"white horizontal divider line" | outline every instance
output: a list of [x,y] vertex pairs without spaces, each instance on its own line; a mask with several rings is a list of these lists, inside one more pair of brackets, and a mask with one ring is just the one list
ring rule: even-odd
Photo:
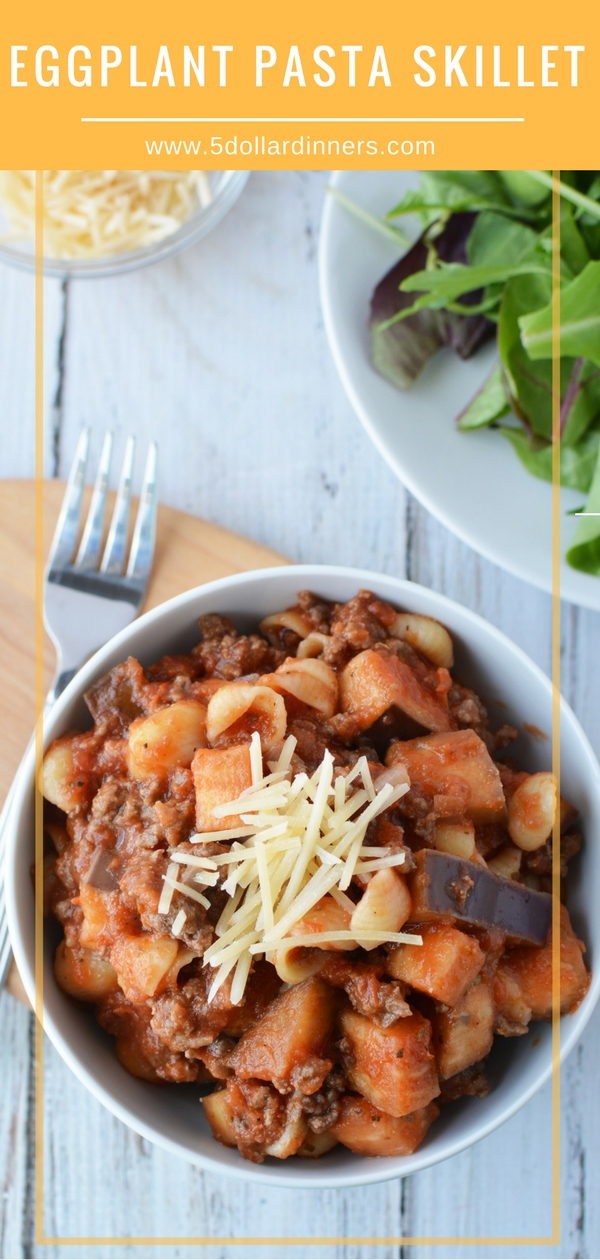
[[573,514],[578,517],[582,516],[595,517],[600,517],[600,512],[577,512]]
[[197,117],[172,117],[164,116],[142,117],[94,117],[81,117],[81,123],[254,123],[334,123],[485,123],[525,123],[525,117],[354,117]]

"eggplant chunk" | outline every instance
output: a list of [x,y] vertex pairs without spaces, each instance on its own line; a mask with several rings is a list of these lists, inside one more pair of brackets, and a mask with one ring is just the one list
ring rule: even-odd
[[393,977],[449,1006],[456,1005],[481,971],[485,961],[485,954],[476,939],[447,924],[433,924],[421,929],[422,946],[402,945],[388,955],[387,969]]
[[439,1116],[439,1108],[433,1102],[402,1117],[395,1117],[383,1112],[361,1096],[348,1094],[341,1099],[339,1120],[324,1135],[335,1139],[354,1152],[363,1156],[409,1155],[418,1147],[431,1124]]
[[283,1085],[286,1093],[289,1086],[301,1089],[303,1094],[312,1094],[319,1089],[332,1066],[332,1060],[325,1055],[333,1032],[336,1011],[339,1003],[339,995],[316,975],[280,995],[271,1003],[262,1018],[243,1035],[229,1059],[229,1065],[240,1079],[254,1078]]
[[454,1076],[485,1057],[492,1047],[496,1010],[491,986],[481,979],[471,987],[457,1006],[447,1011],[436,1011],[432,1017],[434,1047],[441,1077],[445,1079]]
[[249,743],[223,748],[199,748],[194,755],[192,766],[196,797],[196,825],[199,833],[233,828],[241,824],[240,814],[217,818],[212,813],[214,808],[237,799],[252,782],[250,763]]
[[433,850],[420,850],[416,856],[416,869],[408,878],[412,902],[412,919],[417,922],[456,919],[487,929],[499,928],[511,941],[541,946],[546,944],[551,923],[551,898],[549,894],[536,891],[513,880],[496,875],[482,865]]
[[367,729],[391,707],[395,706],[427,730],[446,731],[451,730],[451,719],[449,711],[438,695],[424,687],[408,665],[390,652],[368,649],[355,656],[343,670],[339,678],[341,712],[352,714],[357,719],[360,729]]
[[440,1091],[434,1058],[431,1048],[431,1024],[416,1010],[392,1026],[384,1028],[352,1010],[344,1010],[340,1017],[340,1025],[343,1036],[342,1053],[344,1072],[351,1085],[376,1107],[392,1116],[402,1116],[426,1106]]
[[304,1159],[319,1159],[338,1144],[338,1140],[329,1129],[321,1133],[314,1133],[310,1130],[302,1144],[296,1152],[297,1156]]
[[237,1143],[234,1125],[234,1115],[226,1089],[222,1089],[200,1099],[203,1109],[211,1127],[214,1138],[223,1145],[230,1147],[236,1147]]
[[471,730],[467,729],[424,736],[411,740],[392,743],[386,757],[387,766],[403,764],[407,769],[411,783],[418,783],[423,790],[435,797],[460,799],[464,807],[458,811],[477,824],[503,821],[506,815],[506,802],[499,772],[482,739]]
[[[521,947],[510,951],[503,956],[498,966],[495,978],[495,994],[501,1014],[516,1024],[521,1023],[523,1007],[529,1008],[531,1020],[550,1019],[552,1008],[552,936],[542,948]],[[584,997],[590,983],[590,976],[582,957],[584,946],[574,933],[566,907],[561,905],[560,971],[561,1015],[573,1011]]]

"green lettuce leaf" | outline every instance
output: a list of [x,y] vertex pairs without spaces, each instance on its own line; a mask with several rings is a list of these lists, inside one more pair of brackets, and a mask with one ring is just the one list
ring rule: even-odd
[[570,547],[566,554],[567,562],[575,569],[594,575],[600,575],[600,453],[597,460],[589,496],[584,511],[594,515],[582,516]]
[[590,255],[588,247],[573,214],[572,208],[563,204],[561,211],[561,260],[566,262],[573,275],[576,275],[583,271],[590,259]]
[[[597,462],[600,445],[600,432],[590,432],[576,446],[568,447],[561,446],[561,485],[586,493],[590,488]],[[548,482],[552,482],[552,444],[536,437],[531,443],[524,429],[512,428],[504,425],[500,430],[510,442],[524,467],[534,476]]]
[[[545,304],[551,296],[551,276],[547,273],[543,275],[532,275],[512,278],[506,285],[501,305],[498,329],[498,347],[514,409],[536,436],[550,441],[552,431],[552,362],[544,360],[533,364],[522,345],[519,323],[522,314]],[[566,390],[573,370],[573,359],[561,361],[561,397]]]
[[541,204],[549,200],[549,193],[547,189],[539,184],[527,171],[499,171],[498,174],[513,200],[525,206],[538,208]]
[[511,409],[506,390],[501,365],[497,364],[481,388],[468,405],[457,418],[459,430],[467,431],[483,427],[496,421],[509,413]]
[[529,227],[495,212],[485,211],[477,215],[468,243],[467,251],[470,264],[474,266],[505,266],[518,262],[536,246],[537,234]]
[[[593,261],[588,263],[582,272],[561,289],[561,355],[589,358],[600,367],[600,261]],[[521,317],[519,323],[523,344],[531,360],[550,359],[552,355],[552,301],[547,305]]]
[[600,417],[600,371],[591,362],[578,359],[574,361],[572,376],[562,401],[563,421],[564,425],[562,437],[563,446],[577,443],[590,426],[596,423]]
[[505,283],[516,276],[537,275],[549,277],[551,273],[549,258],[546,262],[541,256],[520,263],[501,266],[465,266],[461,264],[450,264],[435,269],[422,271],[410,276],[402,283],[401,288],[403,292],[418,292],[423,294],[423,298],[418,299],[414,309],[427,305],[435,309],[442,308],[467,293],[484,288],[489,285]]
[[455,212],[474,211],[489,208],[505,209],[509,213],[514,212],[507,194],[495,172],[477,171],[427,171],[421,173],[419,189],[409,190],[402,199],[386,216],[389,220],[410,213],[418,214],[427,226],[442,217]]

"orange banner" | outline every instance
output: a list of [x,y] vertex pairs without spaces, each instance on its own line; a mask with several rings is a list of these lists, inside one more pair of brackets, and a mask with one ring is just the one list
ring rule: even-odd
[[2,167],[127,168],[220,168],[439,167],[598,167],[597,86],[600,77],[599,26],[591,5],[566,6],[555,0],[540,7],[512,0],[493,7],[469,0],[408,6],[390,4],[355,6],[311,0],[292,7],[270,0],[216,6],[152,6],[106,0],[101,6],[23,0],[3,16],[0,64],[1,163]]

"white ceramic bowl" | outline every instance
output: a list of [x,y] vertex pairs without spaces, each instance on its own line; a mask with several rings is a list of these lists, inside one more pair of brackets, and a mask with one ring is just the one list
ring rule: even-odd
[[[294,1160],[253,1165],[212,1139],[199,1104],[197,1086],[154,1086],[131,1077],[117,1062],[111,1038],[99,1028],[91,1011],[74,1003],[55,985],[51,960],[60,931],[46,926],[45,1029],[56,1048],[81,1081],[110,1111],[141,1135],[192,1162],[224,1174],[280,1186],[335,1187],[381,1181],[420,1170],[468,1147],[509,1118],[544,1084],[551,1072],[551,1028],[538,1024],[530,1035],[506,1041],[498,1038],[491,1063],[495,1089],[483,1100],[467,1098],[446,1108],[413,1156],[364,1160],[339,1147],[316,1163]],[[148,613],[112,640],[88,662],[61,696],[46,727],[47,742],[72,726],[91,725],[82,694],[92,683],[130,653],[147,665],[168,651],[187,651],[198,638],[196,619],[202,613],[217,612],[231,616],[240,630],[255,629],[261,617],[294,603],[298,589],[310,588],[322,596],[344,602],[364,586],[401,608],[435,616],[448,626],[455,640],[457,676],[475,688],[489,707],[493,722],[529,723],[547,732],[551,723],[551,686],[546,676],[499,631],[468,610],[419,585],[359,570],[309,565],[256,571],[223,579],[189,591]],[[561,1022],[562,1057],[572,1049],[593,1010],[600,986],[600,926],[595,909],[600,902],[600,770],[585,735],[567,704],[562,705],[562,771],[564,792],[579,808],[586,843],[570,877],[569,906],[576,929],[588,944],[587,960],[596,968],[591,988],[580,1008]],[[34,997],[34,906],[30,873],[33,856],[33,753],[21,774],[7,838],[6,897],[14,954],[30,999]],[[515,754],[527,770],[549,768],[549,746],[522,732]]]

